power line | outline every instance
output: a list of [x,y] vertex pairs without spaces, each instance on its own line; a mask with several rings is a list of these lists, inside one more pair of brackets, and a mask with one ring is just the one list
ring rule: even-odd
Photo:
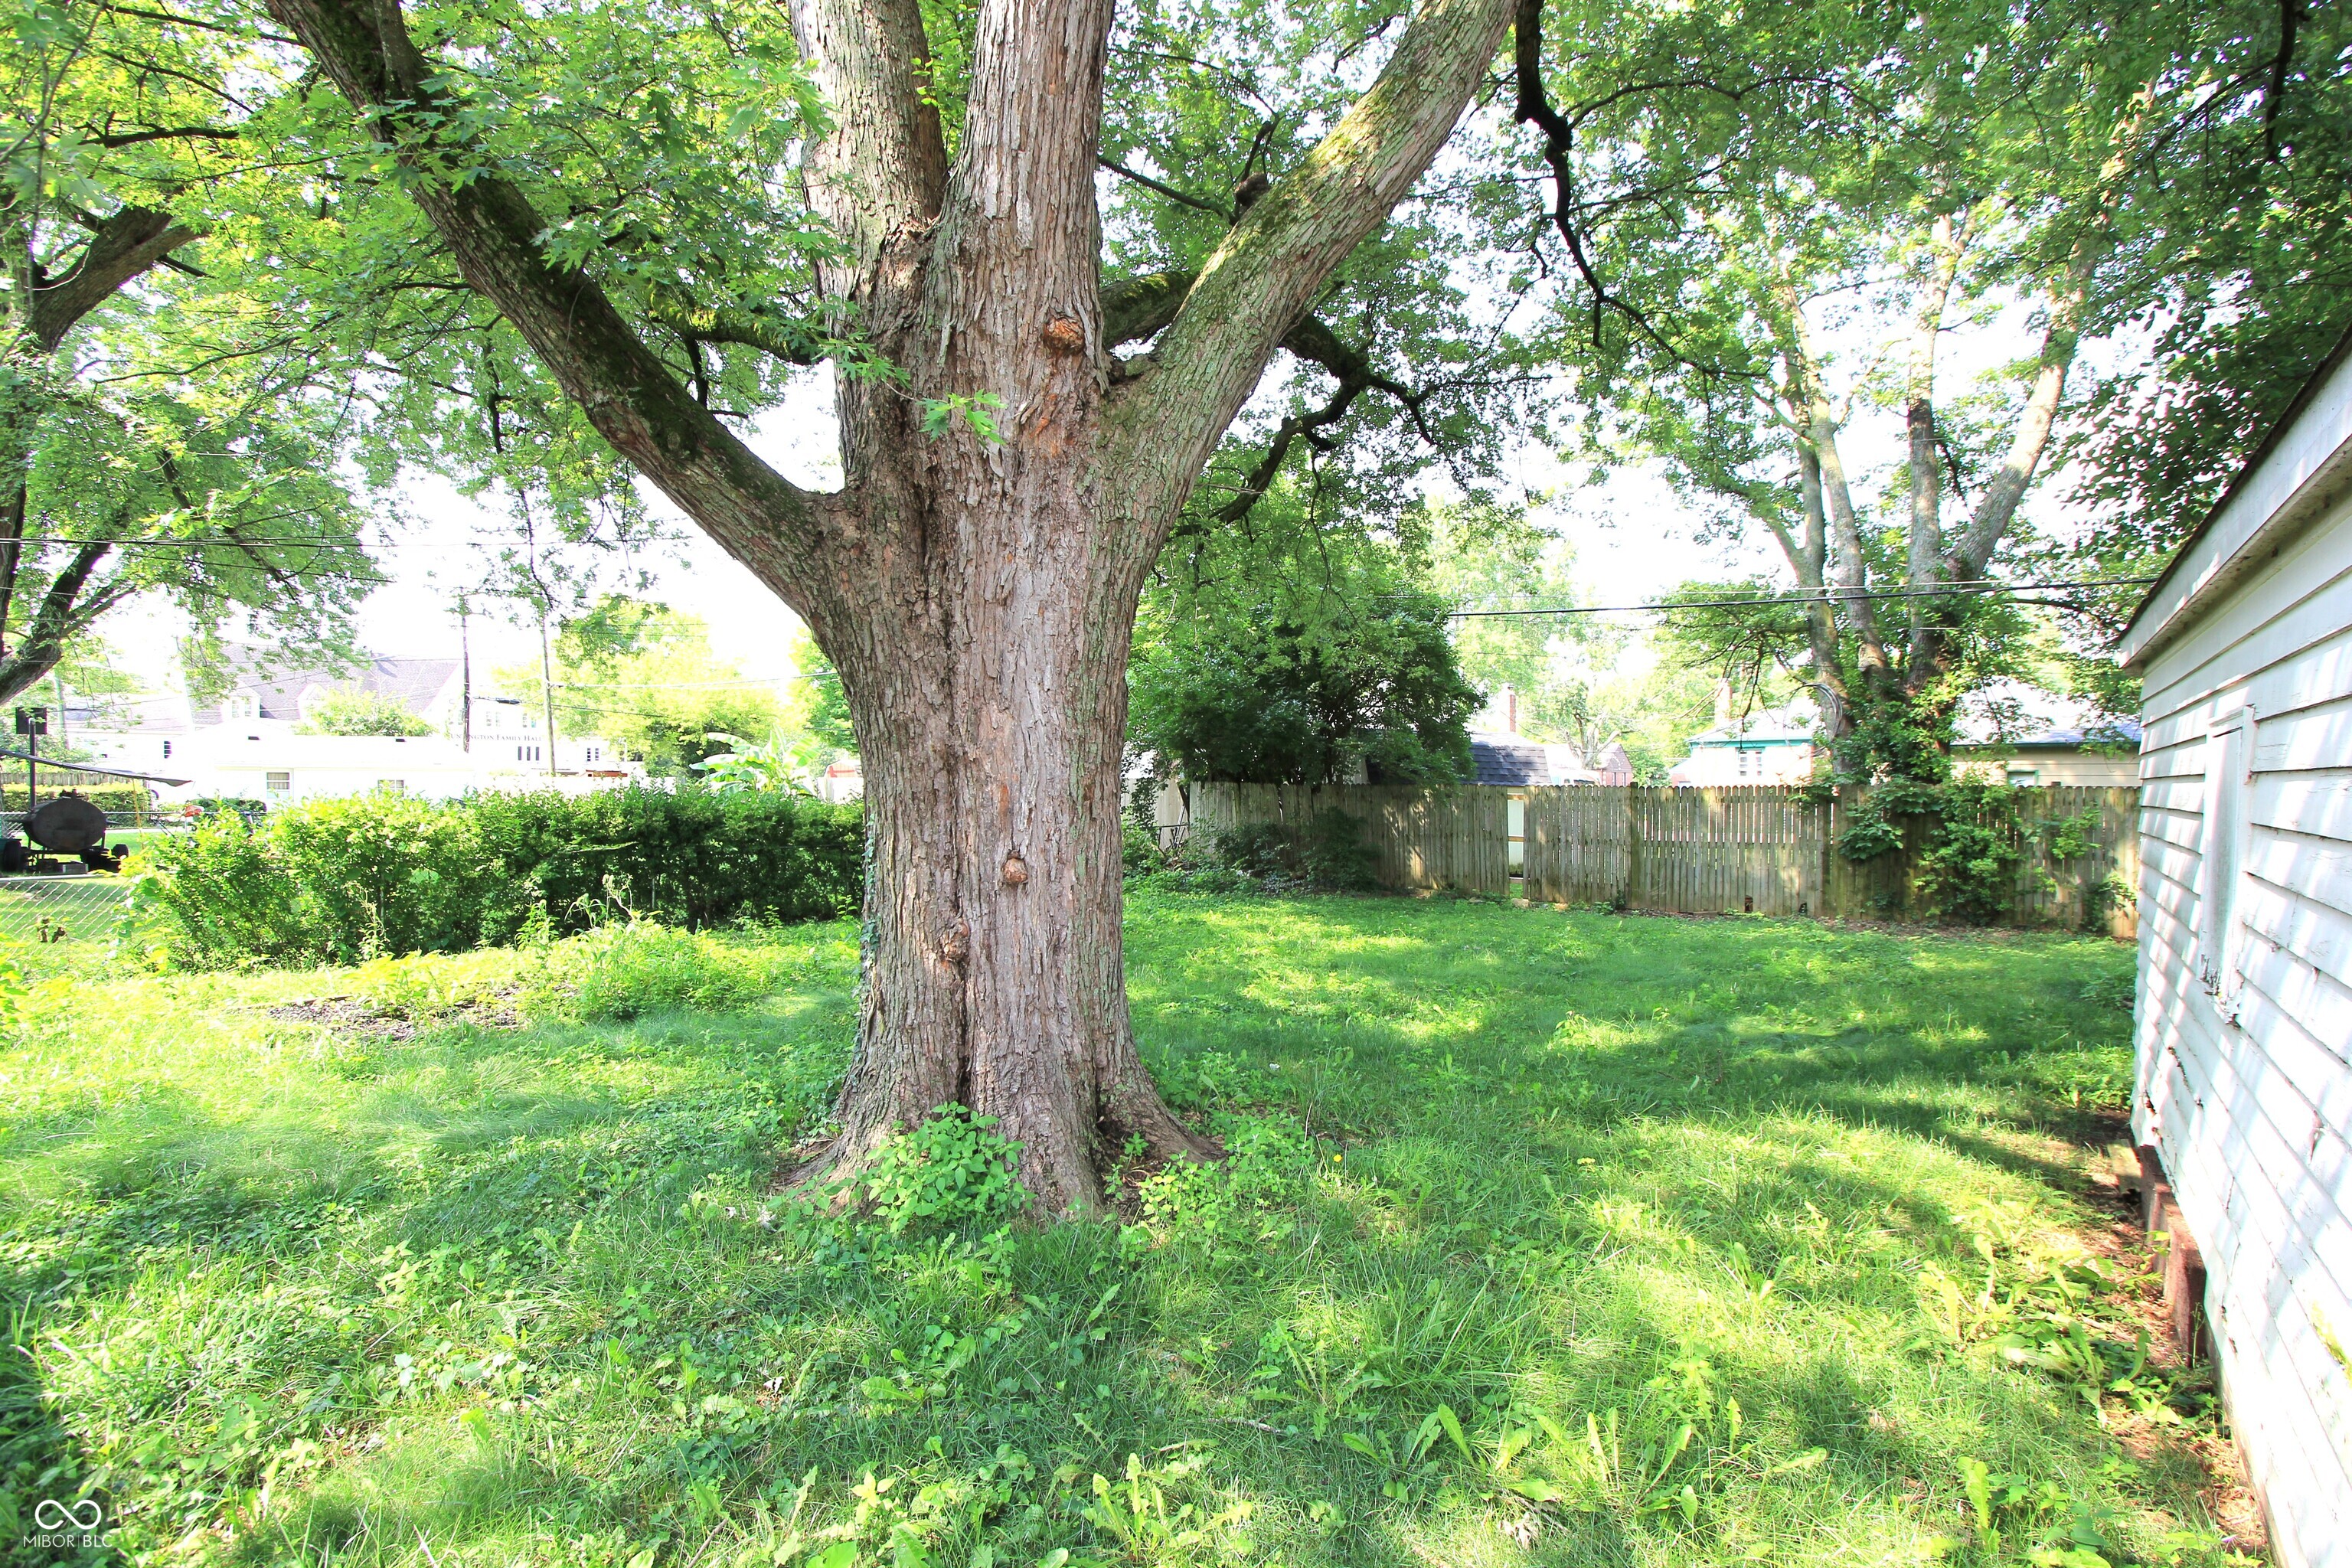
[[257,547],[283,548],[369,548],[367,542],[357,536],[293,536],[272,538],[242,538],[225,536],[124,539],[111,541],[56,536],[27,536],[13,539],[0,539],[0,544],[82,546],[97,544],[116,549],[137,548],[237,548]]
[[604,689],[633,690],[733,689],[769,687],[785,683],[795,678],[779,677],[775,678],[710,681],[674,681],[646,679],[633,681],[576,682],[559,681],[554,683],[558,689],[584,691]]
[[[385,539],[371,542],[358,535],[339,535],[241,538],[226,536],[149,538],[103,541],[58,536],[28,536],[15,540],[0,539],[0,545],[83,546],[101,543],[111,549],[177,549],[297,548],[383,550],[486,550],[523,548],[520,543],[502,540],[456,541]],[[662,539],[639,542],[650,545],[670,542]]]
[[[1865,591],[1833,588],[1802,590],[1795,595],[1728,599],[1644,603],[1633,605],[1466,610],[1448,612],[1447,619],[1593,614],[1643,611],[1666,611],[1710,607],[1766,607],[1870,600],[1892,600],[1953,595],[1979,595],[2048,590],[2144,585],[2157,581],[2153,575],[2071,582],[2052,581],[2007,584],[1979,580],[1899,590]],[[1416,595],[1394,595],[1387,597],[1409,597]]]

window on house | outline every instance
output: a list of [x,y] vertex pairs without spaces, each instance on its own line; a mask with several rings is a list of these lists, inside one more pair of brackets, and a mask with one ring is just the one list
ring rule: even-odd
[[404,795],[405,791],[404,779],[380,779],[377,783],[378,788],[383,792],[393,795]]
[[265,773],[265,786],[268,793],[278,795],[290,793],[290,772],[279,771],[269,771]]
[[2038,771],[2032,769],[2021,769],[2011,768],[2007,774],[2007,781],[2010,785],[2017,787],[2036,787],[2039,782]]
[[1740,777],[1760,776],[1764,771],[1763,749],[1759,747],[1743,747],[1737,748],[1737,774]]
[[586,748],[584,755],[587,762],[592,763],[601,760],[601,749],[593,746]]
[[162,755],[164,760],[169,760],[172,755],[173,742],[167,740],[162,742]]

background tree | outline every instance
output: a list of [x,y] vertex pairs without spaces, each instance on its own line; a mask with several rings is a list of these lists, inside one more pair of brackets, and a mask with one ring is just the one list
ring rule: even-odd
[[856,745],[854,724],[839,673],[813,639],[803,633],[793,639],[791,650],[796,673],[786,692],[782,724],[787,738],[786,761],[800,778],[811,779],[845,756],[855,757]]
[[[2200,521],[2305,381],[2352,327],[2352,9],[2290,0],[2164,8],[2173,55],[2194,89],[2190,107],[2165,121],[2159,151],[2159,175],[2138,198],[2147,216],[2116,257],[2125,350],[2094,371],[2063,450],[2078,480],[2072,495],[2093,521],[2068,563],[2100,577],[2151,573]],[[2070,661],[2070,672],[2116,713],[2136,710],[2137,691],[2096,657]],[[2101,595],[2102,624],[2119,626],[2137,596],[2126,589]]]
[[[1450,624],[1462,673],[1491,701],[1507,685],[1517,694],[1520,731],[1533,740],[1575,744],[1591,755],[1617,737],[1616,728],[1592,700],[1589,664],[1623,642],[1623,637],[1586,616],[1495,614],[1464,616]],[[1428,508],[1427,584],[1432,591],[1458,611],[1516,611],[1576,605],[1583,597],[1572,575],[1573,548],[1566,539],[1534,526],[1520,510],[1491,506],[1441,505]]]
[[310,708],[298,732],[345,736],[415,737],[433,733],[431,722],[412,712],[398,698],[383,693],[341,688],[328,693]]
[[341,647],[353,604],[375,574],[354,537],[358,518],[335,472],[342,430],[338,363],[297,348],[261,309],[240,230],[251,202],[278,189],[259,173],[277,162],[267,110],[284,83],[226,10],[120,7],[76,0],[8,0],[0,21],[12,47],[0,57],[6,123],[0,148],[0,702],[27,690],[108,613],[142,595],[162,595],[187,612],[207,641],[231,625],[273,643]]
[[1408,527],[1402,537],[1312,515],[1299,483],[1285,477],[1236,522],[1171,545],[1147,592],[1130,669],[1129,748],[1162,778],[1315,784],[1342,781],[1362,770],[1375,783],[1447,782],[1462,776],[1469,763],[1467,724],[1482,696],[1460,671],[1446,617],[1448,600],[1430,589],[1425,532]]
[[[731,748],[736,740],[764,744],[774,739],[785,718],[772,684],[746,677],[740,665],[713,652],[705,621],[652,602],[607,594],[583,613],[564,621],[553,645],[558,722],[563,734],[604,736],[656,776],[690,778],[701,760]],[[538,669],[520,667],[499,672],[500,680],[518,693],[536,687]]]
[[[2082,343],[2147,303],[2144,255],[2157,228],[2177,218],[2166,185],[2179,140],[2213,108],[2216,32],[2184,6],[2074,5],[2017,11],[1969,1],[1902,13],[1769,6],[1664,13],[1631,26],[1613,6],[1567,9],[1541,68],[1521,27],[1517,115],[1542,133],[1547,209],[1542,235],[1576,280],[1550,340],[1592,401],[1595,452],[1654,458],[1717,529],[1771,539],[1797,591],[1803,665],[1843,769],[1937,768],[1958,703],[1976,684],[2015,665],[1987,651],[2030,623],[1955,587],[2049,566],[2054,550],[2020,507],[2048,459]],[[2026,325],[2038,346],[2024,363],[1952,376],[1951,348]],[[1907,456],[1874,487],[1851,456],[1853,423],[1891,421]],[[1711,627],[1732,642],[1786,632],[1772,607],[1766,625]],[[2097,601],[2044,595],[2079,612]]]
[[[1002,1119],[1029,1184],[1053,1210],[1099,1203],[1095,1155],[1105,1134],[1178,1155],[1203,1147],[1163,1106],[1135,1054],[1121,980],[1118,876],[1125,664],[1139,590],[1216,444],[1281,344],[1300,337],[1332,276],[1414,185],[1483,78],[1510,16],[1500,0],[1431,0],[1401,29],[1383,15],[1349,39],[1387,58],[1344,114],[1324,111],[1296,163],[1279,165],[1188,279],[1107,285],[1095,188],[1111,5],[994,0],[941,17],[940,74],[923,15],[910,0],[795,0],[792,47],[760,8],[551,7],[426,13],[424,35],[382,0],[270,0],[375,143],[344,173],[355,200],[396,184],[468,286],[491,303],[594,430],[798,611],[841,672],[868,780],[867,995],[834,1163],[855,1165],[895,1128],[955,1101]],[[733,394],[813,356],[819,329],[856,342],[835,354],[845,488],[818,495],[777,475],[727,427]],[[704,37],[721,68],[703,77],[639,76],[637,58]],[[742,149],[769,135],[808,146],[793,181]]]

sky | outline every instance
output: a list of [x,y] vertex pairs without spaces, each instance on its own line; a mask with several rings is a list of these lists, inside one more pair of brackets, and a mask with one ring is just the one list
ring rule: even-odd
[[[462,639],[454,608],[456,589],[477,576],[482,557],[475,542],[506,532],[505,517],[433,475],[407,475],[366,530],[372,552],[392,581],[368,596],[358,618],[360,642],[380,657],[457,658]],[[648,514],[669,538],[631,562],[655,577],[647,595],[707,622],[713,649],[751,678],[784,682],[796,673],[788,649],[799,624],[751,574],[701,534],[656,489],[640,485]],[[811,380],[758,421],[748,438],[759,455],[799,483],[827,489],[840,482],[832,434],[830,391]],[[172,684],[185,620],[167,605],[152,603],[130,605],[106,623],[102,633],[122,665],[157,689]],[[540,654],[536,622],[478,605],[465,632],[478,676],[503,668],[536,665]]]
[[[1645,604],[1687,580],[1786,575],[1767,542],[1701,545],[1693,539],[1693,517],[1660,474],[1638,466],[1620,468],[1599,488],[1539,445],[1523,444],[1509,460],[1508,479],[1532,497],[1534,520],[1570,541],[1582,602],[1603,605]],[[379,657],[456,657],[460,646],[454,592],[479,574],[477,540],[503,533],[504,519],[433,475],[407,476],[367,531],[391,583],[372,594],[358,617],[361,644]],[[705,621],[714,650],[750,678],[783,682],[794,674],[790,648],[799,624],[751,574],[709,541],[651,486],[641,486],[648,514],[669,538],[631,563],[655,579],[646,595]],[[746,432],[751,447],[789,478],[812,488],[831,489],[840,482],[829,379],[809,374]],[[176,647],[186,626],[174,611],[152,604],[126,606],[103,631],[119,660],[152,689],[175,685]],[[494,670],[537,665],[536,623],[488,611],[474,616],[468,629],[478,679]],[[1947,353],[1948,387],[2032,350],[2021,313],[1983,331],[1958,335]],[[1843,439],[1856,475],[1888,469],[1902,458],[1900,415],[1860,407]],[[2044,475],[2034,504],[2047,511],[2062,484]],[[1625,615],[1612,619],[1641,625],[1653,617]]]

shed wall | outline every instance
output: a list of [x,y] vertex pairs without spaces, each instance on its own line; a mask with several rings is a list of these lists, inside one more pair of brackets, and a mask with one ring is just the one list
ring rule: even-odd
[[[2352,503],[2340,499],[2172,638],[2147,664],[2142,777],[2136,1134],[2158,1149],[2210,1272],[2206,1304],[2232,1421],[2272,1517],[2281,1563],[2352,1565]],[[2209,887],[2208,865],[2235,865],[2231,889]],[[2239,752],[2225,730],[2243,710],[2251,728]]]

